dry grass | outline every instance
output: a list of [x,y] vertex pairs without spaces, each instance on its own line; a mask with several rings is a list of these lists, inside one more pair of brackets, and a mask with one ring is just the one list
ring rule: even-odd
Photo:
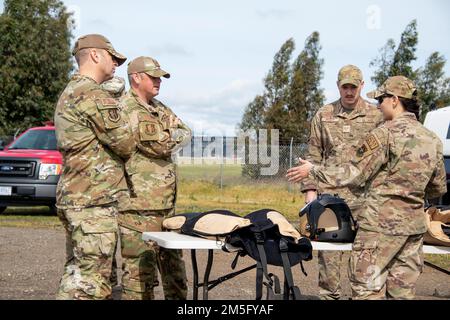
[[48,207],[9,207],[5,212],[0,215],[0,226],[3,227],[31,228],[45,228],[58,229],[63,227],[59,220],[57,216],[50,214]]
[[267,184],[239,185],[226,186],[222,189],[212,182],[184,181],[180,182],[177,204],[177,212],[204,211],[215,209],[226,209],[234,212],[238,214],[243,215],[255,210],[266,208],[274,209],[284,214],[288,220],[293,221],[297,220],[299,210],[303,205],[303,196],[299,193],[293,193],[288,191],[284,185]]
[[425,260],[440,267],[450,271],[450,255],[446,254],[438,254],[440,255],[434,254],[425,254]]

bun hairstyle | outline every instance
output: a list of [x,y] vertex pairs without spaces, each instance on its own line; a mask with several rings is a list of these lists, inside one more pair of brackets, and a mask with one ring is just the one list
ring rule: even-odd
[[405,98],[401,97],[398,97],[405,109],[405,110],[414,114],[415,114],[417,120],[419,120],[420,116],[420,111],[421,107],[419,103],[417,88],[413,93],[413,97],[410,99]]

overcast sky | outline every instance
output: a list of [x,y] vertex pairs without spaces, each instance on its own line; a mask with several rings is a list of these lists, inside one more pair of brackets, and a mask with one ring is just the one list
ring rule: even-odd
[[[321,57],[325,59],[324,76],[321,85],[325,91],[326,101],[330,102],[338,98],[335,81],[340,67],[350,63],[361,67],[366,80],[364,94],[374,88],[370,78],[374,71],[368,64],[391,37],[398,43],[402,32],[411,19],[417,19],[419,36],[416,67],[421,66],[432,52],[437,51],[450,59],[450,1],[444,0],[419,1],[415,0],[389,1],[375,0],[309,1],[287,0],[272,1],[258,0],[230,0],[224,1],[202,0],[155,1],[151,0],[112,1],[100,0],[64,0],[65,5],[74,13],[76,21],[75,38],[88,33],[101,33],[110,39],[116,49],[131,59],[141,55],[147,55],[156,58],[164,69],[171,73],[171,79],[164,79],[158,98],[169,106],[194,129],[195,134],[233,135],[247,104],[263,90],[263,79],[272,65],[274,55],[288,38],[292,37],[296,42],[295,58],[303,48],[305,39],[314,31],[319,31],[322,48]],[[115,72],[122,77],[126,77],[126,63]],[[446,66],[446,74],[450,77],[450,61]],[[1,7],[3,11],[3,0],[0,0]]]

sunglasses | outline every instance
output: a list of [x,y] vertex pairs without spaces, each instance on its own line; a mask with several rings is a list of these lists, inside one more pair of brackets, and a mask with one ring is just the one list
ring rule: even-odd
[[381,96],[377,98],[376,99],[378,103],[378,104],[382,104],[385,98],[392,97],[392,95],[386,95],[388,94]]

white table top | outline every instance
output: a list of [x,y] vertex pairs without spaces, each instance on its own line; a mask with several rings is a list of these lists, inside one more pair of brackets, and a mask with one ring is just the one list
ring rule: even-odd
[[[159,246],[170,249],[222,249],[224,242],[212,240],[177,233],[175,232],[144,232],[142,238],[145,242],[151,240],[157,242]],[[311,241],[314,250],[331,251],[351,251],[353,245],[349,243],[335,243]],[[424,245],[423,248],[425,254],[450,254],[450,247]],[[229,246],[230,251],[234,249]]]

